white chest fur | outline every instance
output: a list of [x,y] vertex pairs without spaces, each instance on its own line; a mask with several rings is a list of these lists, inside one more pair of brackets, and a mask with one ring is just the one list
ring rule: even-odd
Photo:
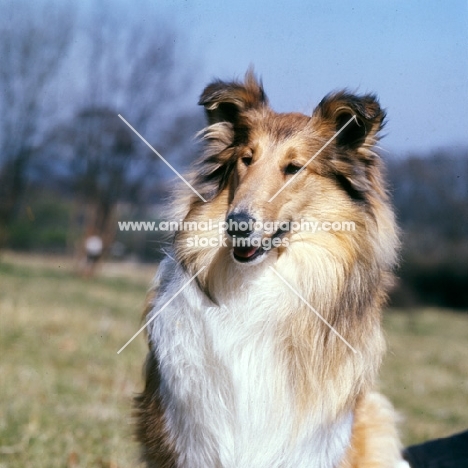
[[[307,468],[311,467],[330,468],[337,466],[350,439],[352,419],[351,412],[331,424],[323,425],[319,412],[298,416],[287,369],[279,362],[277,353],[276,312],[280,306],[284,289],[273,274],[267,272],[254,284],[246,287],[241,297],[229,298],[219,307],[209,302],[194,283],[185,288],[150,325],[150,336],[160,364],[163,400],[166,407],[166,419],[170,435],[175,441],[179,455],[179,466],[186,468]],[[170,281],[154,306],[154,314],[187,282],[188,278],[173,263]],[[164,276],[167,265],[162,265],[160,274]]]

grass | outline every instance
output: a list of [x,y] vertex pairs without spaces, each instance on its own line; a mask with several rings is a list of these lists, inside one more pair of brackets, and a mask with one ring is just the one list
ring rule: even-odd
[[28,265],[24,257],[9,255],[0,262],[0,420],[0,467],[74,467],[118,468],[135,466],[137,457],[130,424],[131,398],[140,389],[141,367],[146,352],[143,338],[135,340],[119,356],[115,353],[137,330],[147,287],[152,275],[148,272],[123,278],[104,272],[98,279],[86,280],[75,276],[70,262],[63,259],[53,259],[45,262],[33,257]]
[[[116,351],[137,331],[146,290],[155,268],[124,265],[117,267],[108,264],[96,279],[87,280],[74,276],[72,263],[66,259],[2,254],[0,266],[0,467],[69,468],[91,467],[106,468],[137,467],[137,447],[131,436],[131,398],[141,387],[141,368],[146,350],[143,338],[139,337],[118,356]],[[402,431],[405,445],[450,434],[468,427],[468,351],[466,344],[468,333],[468,315],[436,310],[394,311],[385,315],[385,326],[389,343],[389,352],[383,366],[381,387],[403,416]]]
[[443,437],[468,428],[468,314],[448,310],[426,309],[395,311],[386,314],[384,322],[388,343],[388,351],[381,374],[381,388],[390,399],[403,416],[401,427],[403,439],[407,445],[438,437]]

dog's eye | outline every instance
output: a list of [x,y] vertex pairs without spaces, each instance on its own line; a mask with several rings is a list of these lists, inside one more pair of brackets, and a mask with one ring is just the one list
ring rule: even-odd
[[287,175],[293,175],[297,173],[304,167],[297,164],[291,163],[284,169],[284,173]]
[[245,156],[247,157],[242,157],[241,159],[242,163],[246,166],[249,166],[252,162],[252,157],[250,156]]

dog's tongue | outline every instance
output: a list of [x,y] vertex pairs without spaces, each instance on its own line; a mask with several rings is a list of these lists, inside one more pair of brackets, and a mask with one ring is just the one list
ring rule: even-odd
[[257,247],[235,247],[234,250],[235,255],[242,258],[249,258],[255,254],[258,249]]

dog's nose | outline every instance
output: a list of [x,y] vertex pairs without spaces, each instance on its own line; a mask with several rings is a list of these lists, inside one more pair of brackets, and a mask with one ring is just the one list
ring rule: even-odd
[[245,212],[238,212],[229,214],[226,220],[227,224],[227,228],[226,230],[229,236],[234,237],[248,237],[254,230],[255,219]]

